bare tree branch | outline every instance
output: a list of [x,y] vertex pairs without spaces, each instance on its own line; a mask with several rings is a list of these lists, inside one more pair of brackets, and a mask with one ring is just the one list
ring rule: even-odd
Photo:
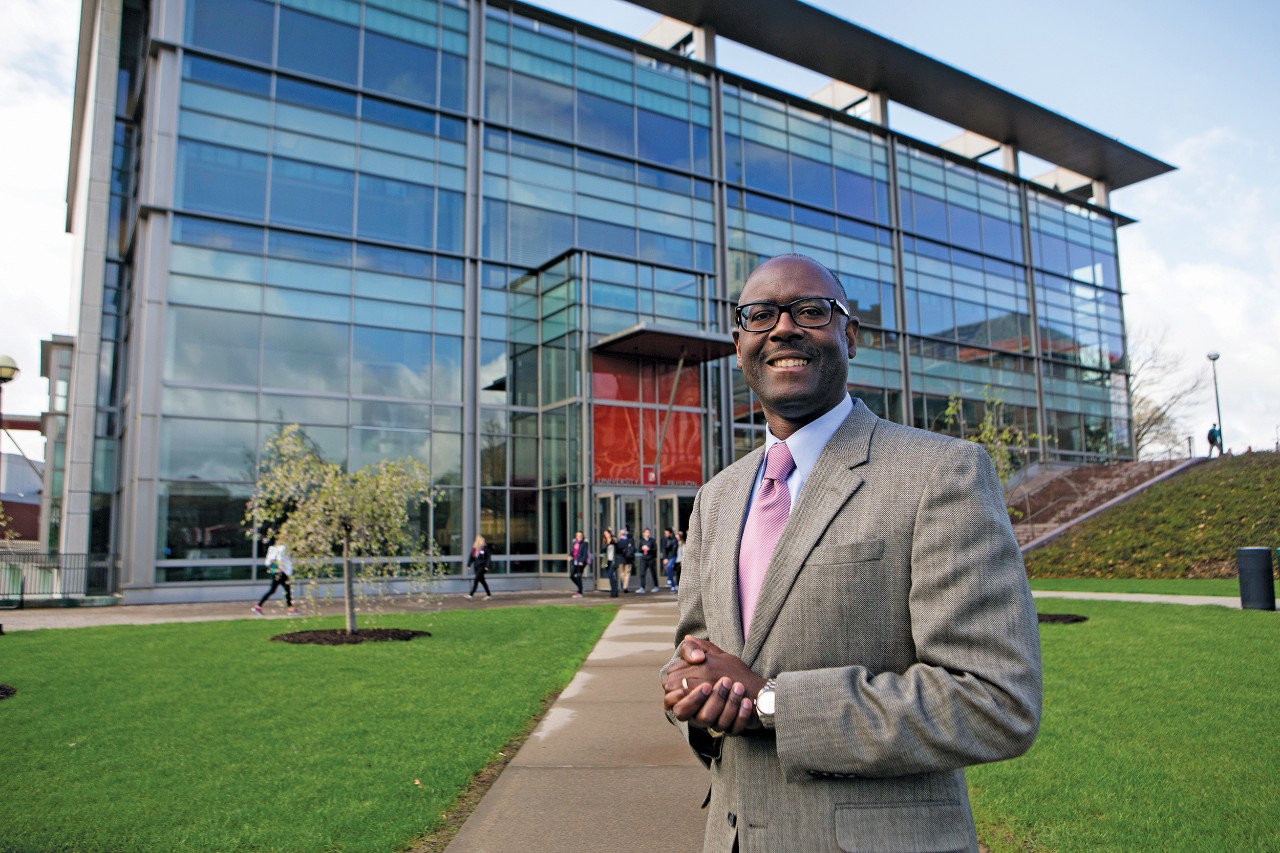
[[1205,368],[1190,374],[1184,367],[1184,357],[1168,343],[1168,331],[1164,330],[1157,334],[1142,330],[1130,338],[1130,374],[1129,385],[1132,403],[1132,417],[1135,451],[1140,458],[1145,451],[1177,448],[1184,436],[1179,417],[1187,405],[1195,401],[1208,385],[1208,375]]

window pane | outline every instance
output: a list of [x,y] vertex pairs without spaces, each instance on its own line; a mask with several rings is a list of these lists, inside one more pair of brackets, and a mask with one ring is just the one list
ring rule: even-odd
[[157,558],[163,559],[203,560],[252,557],[252,543],[242,522],[249,490],[246,485],[229,483],[177,482],[160,484],[158,516]]
[[691,168],[690,135],[688,122],[645,110],[638,110],[639,157],[669,166],[686,170]]
[[358,30],[339,22],[306,14],[283,7],[280,11],[280,30],[278,63],[280,67],[304,72],[315,76],[355,85],[357,79]]
[[632,105],[580,91],[577,96],[578,108],[578,141],[582,144],[606,150],[616,154],[631,155],[634,149],[634,111]]
[[462,338],[445,335],[435,335],[433,344],[432,385],[433,399],[437,401],[451,401],[460,402],[462,398]]
[[465,201],[463,194],[443,189],[437,189],[437,214],[436,218],[437,232],[435,247],[442,251],[462,252],[463,248]]
[[354,176],[351,172],[298,161],[275,158],[272,170],[271,222],[313,228],[349,235],[352,227]]
[[350,469],[354,471],[384,460],[415,459],[428,466],[430,462],[430,437],[428,433],[385,430],[355,429],[352,433],[352,449]]
[[429,247],[432,233],[433,201],[431,187],[382,178],[366,174],[361,176],[359,184],[359,207],[358,236],[424,247]]
[[573,245],[573,219],[570,215],[513,204],[510,208],[510,247],[509,260],[532,267],[541,265]]
[[830,208],[834,206],[832,166],[802,157],[794,156],[791,159],[795,199],[826,208]]
[[788,195],[788,159],[787,152],[749,140],[744,140],[744,148],[746,179],[746,185],[780,195]]
[[267,159],[264,155],[183,139],[179,144],[176,193],[178,206],[185,209],[237,216],[257,220],[263,219],[266,197],[266,169]]
[[165,479],[216,482],[222,481],[251,482],[256,478],[257,427],[255,423],[164,418],[161,431],[160,476]]
[[234,385],[256,385],[258,380],[258,316],[193,308],[174,307],[169,310],[166,343],[165,379],[171,380]]
[[614,253],[629,256],[635,256],[636,232],[634,228],[590,219],[580,218],[578,222],[578,243],[585,249]]
[[384,396],[429,399],[431,394],[430,372],[431,354],[431,336],[427,334],[360,327],[355,327],[354,334],[353,390],[357,393]]
[[192,44],[263,63],[270,63],[274,22],[273,4],[258,0],[189,0],[186,17],[187,39]]
[[372,32],[366,31],[365,39],[363,84],[365,88],[435,105],[437,50]]
[[346,392],[348,367],[348,325],[269,317],[264,320],[264,363],[267,367],[264,373],[263,386],[337,392]]
[[871,221],[875,220],[875,197],[872,179],[837,167],[835,171],[836,187],[836,209],[841,213]]
[[440,72],[440,94],[439,103],[442,107],[461,112],[466,108],[466,76],[467,66],[465,58],[446,51],[440,54],[441,65]]
[[981,226],[979,216],[976,212],[953,205],[948,208],[948,215],[950,222],[950,236],[953,243],[966,248],[981,249]]
[[461,480],[462,442],[460,434],[437,432],[432,434],[431,447],[431,461],[430,466],[433,484],[458,484]]
[[529,129],[556,138],[568,140],[573,136],[573,91],[567,87],[513,72],[511,108],[513,126]]

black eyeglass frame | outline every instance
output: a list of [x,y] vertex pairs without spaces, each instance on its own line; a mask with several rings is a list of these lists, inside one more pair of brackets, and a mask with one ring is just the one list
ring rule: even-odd
[[[800,321],[796,316],[793,310],[794,306],[804,302],[826,302],[839,311],[847,318],[851,317],[850,313],[847,308],[836,299],[820,297],[802,297],[784,305],[769,301],[760,301],[738,305],[734,310],[734,317],[735,323],[742,331],[754,333],[765,333],[774,329],[784,312],[790,316],[794,324],[803,328],[823,328],[830,324],[835,315],[835,310],[831,311],[825,322],[815,325],[811,325]],[[772,306],[778,309],[772,324],[764,329],[747,329],[743,319],[743,310],[760,305]]]

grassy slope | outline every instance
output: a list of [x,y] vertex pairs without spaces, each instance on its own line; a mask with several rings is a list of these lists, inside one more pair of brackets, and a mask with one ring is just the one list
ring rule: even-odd
[[1276,614],[1223,608],[1088,601],[1040,600],[1037,607],[1044,612],[1085,614],[1090,621],[1074,625],[1041,625],[1045,680],[1044,714],[1038,741],[1024,758],[968,770],[980,835],[996,853],[1165,850],[1242,851],[1280,850],[1280,786],[1276,782],[1275,757],[1280,754],[1280,726],[1276,726],[1275,709],[1280,706],[1280,668],[1273,664],[1280,641],[1280,618]]
[[343,647],[300,646],[267,641],[281,631],[338,625],[340,620],[258,620],[22,632],[0,638],[0,681],[18,688],[17,695],[0,703],[0,850],[83,851],[180,850],[299,850],[390,851],[431,828],[472,777],[538,711],[545,696],[566,686],[614,613],[612,608],[511,608],[388,616],[368,623],[432,630],[431,638]]
[[1248,546],[1280,547],[1280,458],[1271,452],[1241,455],[1201,464],[1080,525],[1049,544],[1026,555],[1028,574],[1034,578],[1062,577],[1085,578],[1187,578],[1230,577],[1235,571],[1235,549]]

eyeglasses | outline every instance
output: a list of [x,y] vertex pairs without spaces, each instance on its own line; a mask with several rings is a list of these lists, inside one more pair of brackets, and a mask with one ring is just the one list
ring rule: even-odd
[[836,308],[846,317],[850,316],[848,310],[837,300],[829,298],[808,297],[799,299],[785,305],[766,301],[749,303],[737,306],[735,310],[735,320],[739,327],[748,332],[767,332],[774,328],[784,312],[789,314],[795,325],[806,328],[820,328],[830,324]]

